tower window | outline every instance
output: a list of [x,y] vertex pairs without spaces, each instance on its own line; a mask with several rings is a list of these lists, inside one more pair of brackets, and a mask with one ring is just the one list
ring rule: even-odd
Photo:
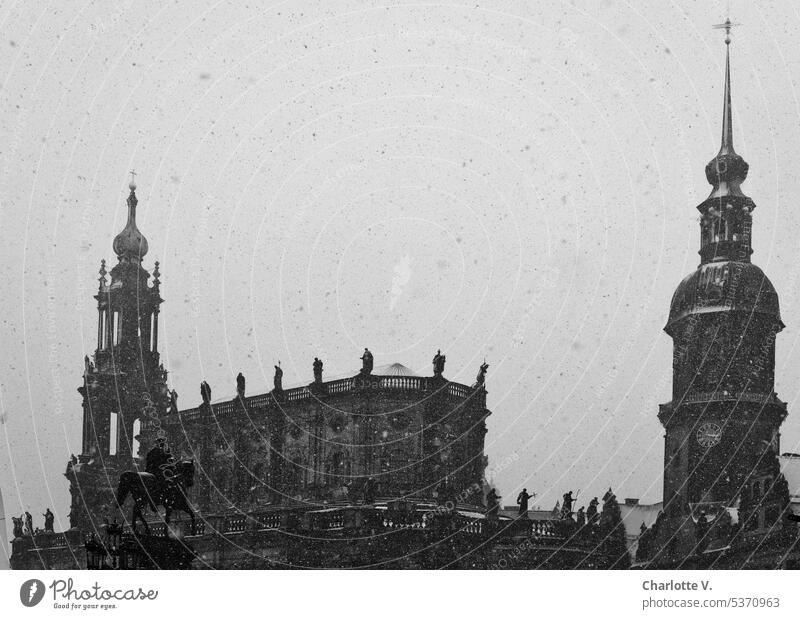
[[154,311],[150,316],[150,321],[151,325],[150,332],[150,342],[149,349],[153,351],[157,350],[157,315]]
[[116,455],[118,448],[118,438],[119,434],[118,427],[119,415],[115,412],[110,413],[109,434],[108,455]]
[[120,311],[113,311],[112,327],[112,331],[113,335],[112,345],[116,346],[120,343],[121,337],[121,330],[122,326],[121,313]]
[[106,331],[107,327],[106,320],[106,311],[102,309],[99,313],[98,338],[98,349],[102,350],[106,348]]

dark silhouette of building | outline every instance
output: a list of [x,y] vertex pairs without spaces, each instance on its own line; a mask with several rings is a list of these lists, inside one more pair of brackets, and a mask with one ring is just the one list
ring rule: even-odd
[[158,430],[157,420],[166,413],[170,402],[167,386],[167,372],[159,361],[158,328],[160,297],[159,265],[156,261],[151,284],[150,274],[141,264],[148,251],[148,242],[136,225],[136,185],[131,181],[126,226],[112,241],[118,263],[107,273],[105,259],[101,263],[98,292],[96,296],[98,312],[97,345],[93,361],[86,357],[82,386],[78,390],[83,398],[82,450],[79,457],[68,462],[66,475],[70,482],[71,497],[70,526],[97,532],[104,518],[113,519],[115,483],[121,472],[135,468],[154,441]]
[[[340,378],[324,381],[322,358],[309,363],[309,383],[284,390],[279,363],[269,392],[247,396],[241,372],[229,397],[213,402],[210,385],[203,380],[199,406],[180,411],[158,356],[159,272],[156,262],[152,284],[142,262],[148,243],[135,225],[136,187],[131,183],[128,224],[113,242],[119,262],[108,275],[102,263],[98,295],[98,342],[93,362],[85,359],[82,453],[67,464],[72,500],[70,532],[23,535],[21,521],[15,520],[12,561],[15,568],[80,566],[87,534],[96,536],[106,521],[128,522],[113,495],[121,472],[145,468],[144,456],[158,443],[169,449],[169,459],[194,461],[198,478],[186,493],[197,513],[198,529],[190,534],[180,521],[169,530],[152,514],[151,534],[190,539],[191,554],[173,553],[177,564],[216,568],[321,567],[455,568],[628,568],[633,553],[637,567],[684,568],[796,567],[797,527],[788,518],[790,495],[779,457],[780,430],[787,408],[774,392],[775,337],[783,328],[776,291],[764,273],[750,261],[753,201],[740,190],[749,166],[733,147],[729,47],[726,57],[721,147],[705,169],[712,193],[697,207],[701,214],[700,264],[675,290],[665,330],[674,341],[672,401],[660,407],[659,418],[665,429],[663,504],[643,507],[633,498],[620,505],[611,489],[574,513],[572,492],[563,495],[564,505],[549,512],[529,509],[527,491],[511,514],[499,510],[499,496],[485,485],[486,362],[472,387],[445,378],[446,355],[435,353],[431,375],[421,376],[399,364],[375,367],[373,354],[365,348],[360,369]],[[129,527],[118,533],[134,540],[138,533]]]
[[727,36],[721,147],[717,155],[708,163],[704,172],[713,190],[700,205],[700,265],[678,285],[673,297],[665,330],[674,341],[672,401],[661,406],[658,416],[665,429],[665,448],[663,513],[646,537],[646,551],[639,557],[656,565],[700,566],[711,561],[720,567],[781,565],[794,539],[795,527],[785,520],[790,497],[779,468],[779,429],[788,411],[774,391],[775,336],[783,329],[776,290],[761,269],[751,263],[751,234],[754,201],[740,190],[749,166],[733,147],[729,36]]

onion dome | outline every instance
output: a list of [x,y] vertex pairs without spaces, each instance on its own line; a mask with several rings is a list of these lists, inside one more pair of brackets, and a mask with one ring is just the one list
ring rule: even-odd
[[772,283],[759,267],[749,262],[724,261],[702,264],[679,284],[672,298],[668,322],[665,328],[668,334],[675,323],[690,315],[714,312],[736,311],[769,316],[782,326],[778,295]]
[[136,186],[134,182],[129,183],[130,194],[127,200],[128,210],[128,218],[126,226],[115,238],[113,242],[113,249],[121,261],[132,261],[141,262],[143,257],[148,253],[148,241],[138,229],[136,225],[136,207],[138,203],[135,193]]

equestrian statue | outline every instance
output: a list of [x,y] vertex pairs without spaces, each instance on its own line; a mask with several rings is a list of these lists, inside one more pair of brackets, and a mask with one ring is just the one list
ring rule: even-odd
[[190,516],[192,527],[192,535],[196,534],[196,526],[195,515],[186,495],[186,489],[194,484],[194,461],[175,461],[162,438],[147,454],[145,472],[128,471],[121,474],[117,493],[117,504],[122,509],[129,494],[134,500],[130,524],[134,530],[137,519],[143,523],[145,531],[149,534],[149,527],[144,516],[148,507],[157,514],[159,505],[165,507],[164,520],[166,525],[165,536],[168,531],[172,511],[182,511]]

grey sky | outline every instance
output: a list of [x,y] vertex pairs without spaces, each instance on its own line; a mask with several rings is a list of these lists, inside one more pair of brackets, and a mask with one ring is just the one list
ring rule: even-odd
[[[162,261],[162,357],[183,408],[199,402],[199,381],[208,380],[216,398],[235,393],[235,374],[244,372],[250,394],[270,388],[273,363],[281,359],[287,384],[310,381],[313,356],[323,357],[327,376],[356,370],[364,345],[374,351],[376,365],[397,361],[426,374],[436,348],[447,354],[446,377],[471,384],[484,355],[489,363],[489,468],[507,462],[493,477],[509,504],[523,485],[541,494],[535,502],[549,509],[566,489],[580,490],[579,505],[612,484],[618,496],[660,500],[663,451],[657,404],[670,400],[672,342],[662,331],[674,287],[698,264],[697,206],[711,190],[702,171],[719,144],[724,56],[723,35],[709,27],[725,18],[725,3],[644,3],[468,2],[291,2],[245,8],[232,3],[0,3],[0,194],[2,357],[0,404],[2,408],[0,482],[8,514],[54,507],[57,528],[67,527],[66,457],[80,449],[82,358],[95,348],[97,271],[101,257],[112,263],[111,239],[124,225],[128,170],[138,170],[139,226],[151,244],[144,266]],[[732,75],[736,149],[752,166],[744,190],[755,200],[753,258],[776,284],[787,329],[778,337],[777,393],[790,404],[781,451],[800,451],[800,375],[797,223],[800,47],[796,43],[800,14],[788,2],[734,3]]]

